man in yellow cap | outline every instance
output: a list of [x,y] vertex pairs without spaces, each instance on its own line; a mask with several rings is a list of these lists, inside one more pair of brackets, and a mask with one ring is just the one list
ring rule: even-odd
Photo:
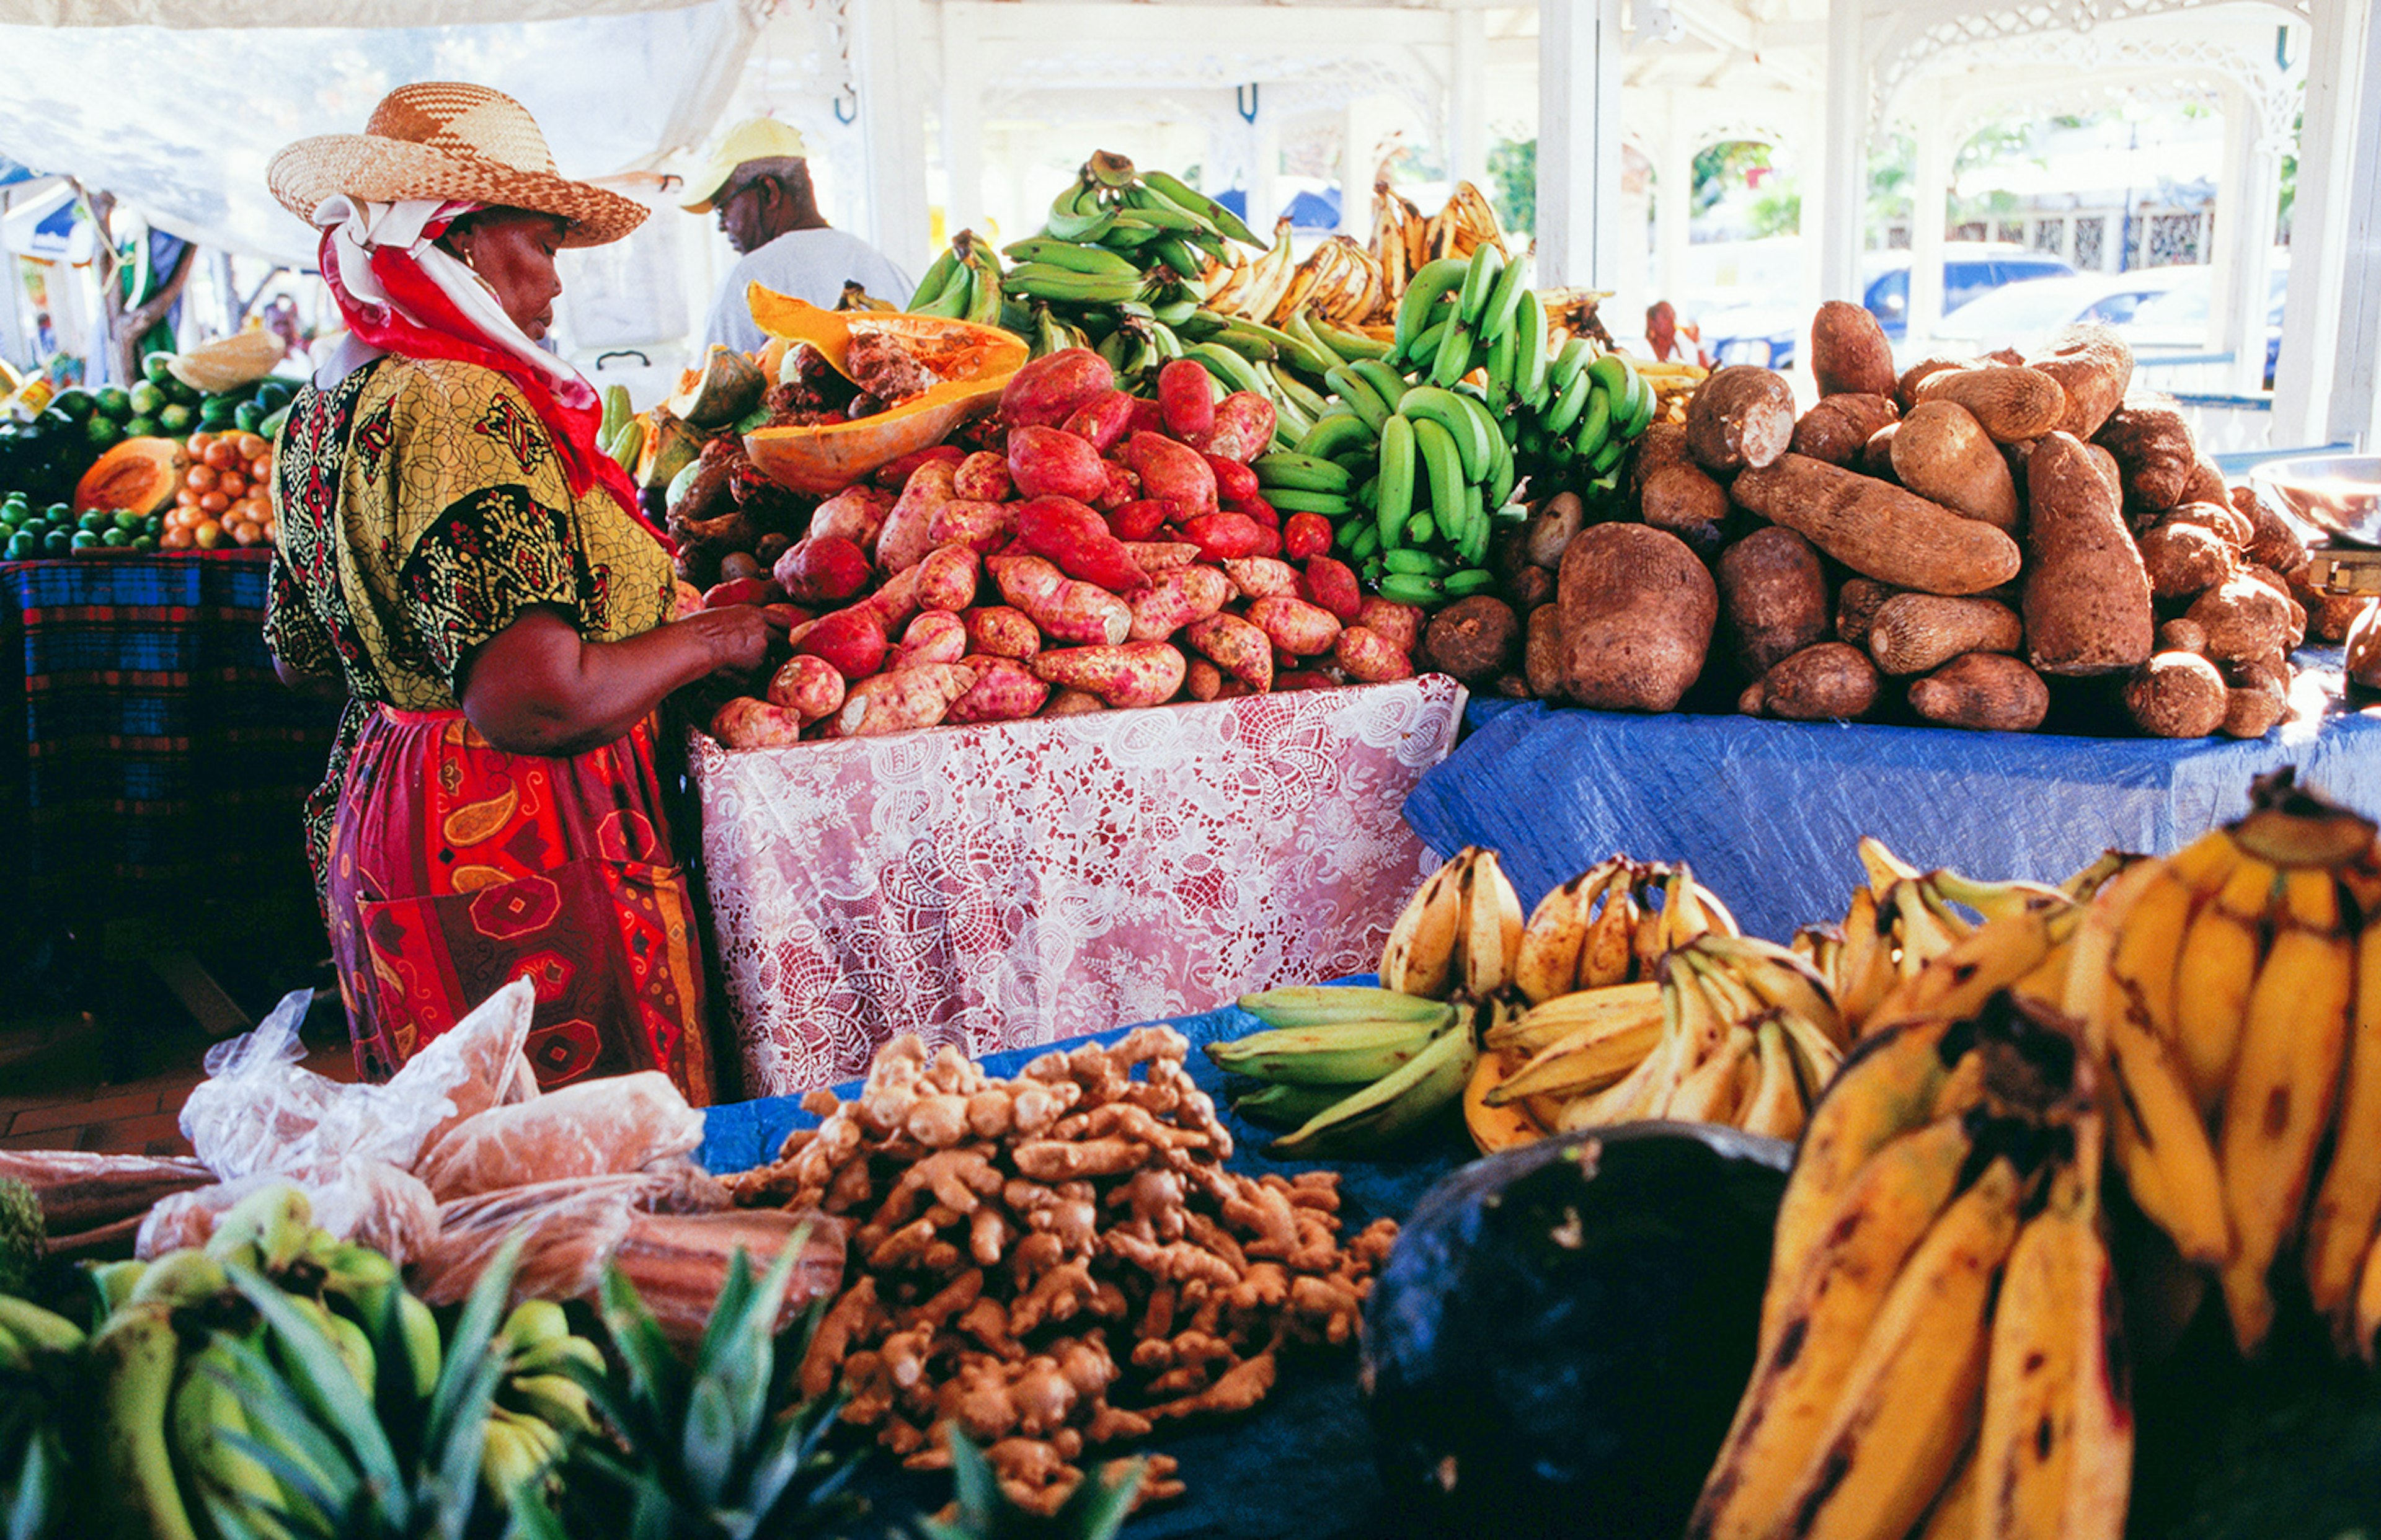
[[913,287],[910,279],[875,249],[855,236],[831,227],[819,209],[800,131],[773,118],[756,118],[738,125],[725,136],[704,167],[689,177],[683,207],[691,214],[715,213],[717,224],[741,259],[731,268],[706,322],[704,343],[751,352],[766,341],[751,316],[745,295],[751,282],[831,309],[838,302],[846,281],[858,281],[871,295],[904,305]]

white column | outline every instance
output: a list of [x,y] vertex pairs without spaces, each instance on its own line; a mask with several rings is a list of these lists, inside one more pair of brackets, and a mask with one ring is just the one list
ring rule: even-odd
[[1620,207],[1620,0],[1540,0],[1540,135],[1537,160],[1537,279],[1541,286],[1609,287],[1617,279],[1622,221]]
[[[1799,286],[1795,306],[1802,316],[1813,315],[1821,300],[1838,296],[1825,284],[1825,248],[1830,189],[1825,165],[1828,116],[1825,91],[1809,98],[1789,134],[1801,192]],[[1807,357],[1807,348],[1798,347],[1798,355]]]
[[1351,99],[1343,109],[1343,137],[1341,176],[1341,208],[1338,230],[1362,242],[1369,239],[1373,223],[1373,188],[1380,141],[1391,125],[1388,107],[1381,97],[1360,96]]
[[912,273],[922,272],[933,255],[925,173],[924,115],[920,85],[925,75],[919,0],[863,0],[850,7],[851,47],[858,85],[868,193],[869,230],[873,242],[892,262]]
[[2368,454],[2381,442],[2381,104],[2371,99],[2381,65],[2381,25],[2367,19],[2361,76],[2368,96],[2358,110],[2346,228],[2346,254],[2340,333],[2341,360],[2338,369],[2326,436],[2327,441],[2355,441]]
[[1484,76],[1486,46],[1485,13],[1478,9],[1462,9],[1449,12],[1451,66],[1447,83],[1447,116],[1449,139],[1446,156],[1453,177],[1484,186],[1487,175],[1488,137]]
[[1691,234],[1692,168],[1696,146],[1692,125],[1693,115],[1679,89],[1666,89],[1666,131],[1659,144],[1654,187],[1656,261],[1654,299],[1669,299],[1675,305],[1682,299]]
[[1281,211],[1275,181],[1279,170],[1281,151],[1277,116],[1264,107],[1260,87],[1257,118],[1249,128],[1252,166],[1248,181],[1248,222],[1255,234],[1270,242],[1272,228]]
[[1816,235],[1821,298],[1856,299],[1860,297],[1860,262],[1865,198],[1865,147],[1868,126],[1869,83],[1863,43],[1864,0],[1830,0],[1827,18],[1823,135],[1815,147],[1820,196],[1815,230],[1812,223],[1811,177],[1805,177],[1803,232],[1806,256]]
[[[945,211],[946,229],[955,236],[962,228],[988,236],[983,186],[982,121],[983,42],[977,6],[963,0],[946,0],[941,6],[943,86],[940,115],[943,159],[948,188]],[[1005,238],[1013,239],[1024,232],[1004,232]]]
[[1911,234],[1911,278],[1909,289],[1908,335],[1911,339],[1932,339],[1942,315],[1944,248],[1949,189],[1949,168],[1952,157],[1948,127],[1939,104],[1928,98],[1917,103]]
[[[21,369],[34,362],[31,316],[25,314],[21,298],[23,290],[16,255],[0,249],[0,358]],[[5,218],[13,194],[7,189],[0,188],[0,218]]]
[[2314,0],[2305,53],[2308,67],[2293,217],[2292,253],[2271,432],[2272,446],[2287,448],[2326,441],[2338,364],[2342,357],[2343,284],[2361,80],[2368,52],[2369,0]]
[[2225,92],[2226,142],[2215,216],[2209,349],[2232,352],[2234,362],[2222,371],[2226,385],[2236,392],[2256,392],[2264,386],[2268,252],[2277,224],[2278,147],[2265,141],[2259,104],[2240,86],[2228,85]]

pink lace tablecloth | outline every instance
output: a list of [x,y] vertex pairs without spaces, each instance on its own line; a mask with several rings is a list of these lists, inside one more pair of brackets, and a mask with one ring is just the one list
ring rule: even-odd
[[698,731],[690,753],[714,927],[748,1096],[791,1094],[863,1074],[876,1045],[904,1029],[981,1054],[1210,1008],[1246,990],[1370,971],[1400,904],[1436,859],[1402,822],[1400,804],[1422,775],[1452,749],[1465,697],[1453,679],[1436,675],[1391,683],[731,752]]

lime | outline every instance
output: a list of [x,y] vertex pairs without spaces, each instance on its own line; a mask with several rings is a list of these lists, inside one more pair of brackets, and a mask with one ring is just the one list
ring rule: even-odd
[[76,532],[69,537],[68,549],[77,551],[97,548],[101,544],[101,537],[95,532],[86,530]]
[[73,537],[68,531],[62,529],[52,529],[43,536],[44,553],[51,556],[63,556],[70,550]]
[[71,388],[60,393],[50,403],[51,409],[61,411],[77,422],[86,421],[97,411],[97,401],[91,392],[78,388]]
[[155,534],[144,533],[131,538],[130,549],[146,553],[154,552],[159,549],[159,542]]
[[161,386],[145,382],[132,385],[126,395],[135,417],[154,417],[160,409],[167,403],[168,399]]
[[121,441],[124,435],[123,424],[116,420],[104,415],[93,414],[83,426],[86,441],[93,449],[104,450]]
[[132,510],[116,510],[112,520],[117,529],[129,532],[137,532],[144,528],[148,521],[147,516]]
[[68,523],[73,518],[73,508],[66,502],[54,502],[44,509],[44,518],[54,523]]
[[74,526],[81,532],[96,532],[111,526],[113,521],[109,515],[97,509],[84,511],[74,521]]
[[159,435],[159,424],[153,418],[143,416],[135,416],[124,424],[126,437],[147,437]]
[[23,561],[36,558],[42,553],[38,537],[20,532],[10,536],[5,547],[5,559],[11,561]]
[[241,403],[228,396],[215,395],[205,397],[199,409],[199,420],[203,426],[209,429],[219,428],[232,422],[235,411]]
[[197,420],[194,409],[189,406],[177,402],[167,404],[156,414],[159,425],[168,436],[180,437],[189,433]]
[[267,412],[257,402],[242,402],[236,409],[234,418],[237,428],[243,433],[257,433]]
[[185,406],[195,407],[202,397],[202,392],[178,378],[170,376],[158,384],[170,402]]
[[128,531],[118,528],[111,528],[99,535],[99,544],[104,547],[122,548],[128,546],[132,537]]
[[120,387],[110,385],[100,388],[93,395],[97,411],[120,422],[128,420],[133,414],[128,393]]
[[148,384],[162,385],[172,377],[170,371],[171,354],[153,352],[144,356],[141,364],[142,374]]

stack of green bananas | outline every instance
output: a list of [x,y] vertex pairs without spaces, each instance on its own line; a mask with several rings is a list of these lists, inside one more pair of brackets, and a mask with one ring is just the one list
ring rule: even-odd
[[594,1431],[586,1394],[568,1365],[604,1363],[593,1342],[571,1335],[559,1305],[527,1301],[496,1328],[510,1265],[490,1267],[449,1343],[385,1255],[316,1229],[303,1192],[277,1183],[250,1194],[222,1216],[205,1246],[92,1269],[104,1320],[90,1340],[102,1421],[95,1438],[104,1480],[91,1495],[115,1533],[178,1540],[419,1534],[436,1511],[460,1534],[476,1493],[451,1479],[474,1468],[497,1509],[508,1509],[547,1479],[568,1437]]
[[1544,305],[1493,245],[1482,244],[1467,258],[1438,258],[1416,272],[1398,306],[1394,342],[1378,360],[1355,361],[1325,377],[1337,398],[1284,456],[1269,457],[1255,469],[1276,507],[1321,512],[1336,523],[1335,548],[1384,596],[1427,606],[1494,586],[1488,558],[1494,522],[1520,517],[1507,502],[1523,480],[1540,494],[1570,484],[1608,491],[1616,484],[1625,446],[1650,424],[1655,403],[1652,387],[1618,354],[1593,356],[1586,340],[1575,337],[1549,358]]
[[971,230],[962,230],[930,265],[907,307],[909,313],[967,321],[979,325],[1003,325],[1003,270],[997,252]]
[[51,1540],[69,1534],[67,1482],[72,1461],[66,1426],[67,1409],[79,1400],[87,1368],[85,1335],[75,1324],[29,1301],[0,1293],[0,1531],[14,1540]]
[[1233,1099],[1233,1108],[1250,1120],[1289,1130],[1267,1147],[1270,1155],[1292,1157],[1340,1156],[1382,1149],[1459,1101],[1478,1056],[1471,1008],[1373,987],[1295,987],[1241,996],[1239,1007],[1266,1024],[1267,1028],[1229,1042],[1209,1044],[1204,1050],[1219,1069],[1263,1082]]

